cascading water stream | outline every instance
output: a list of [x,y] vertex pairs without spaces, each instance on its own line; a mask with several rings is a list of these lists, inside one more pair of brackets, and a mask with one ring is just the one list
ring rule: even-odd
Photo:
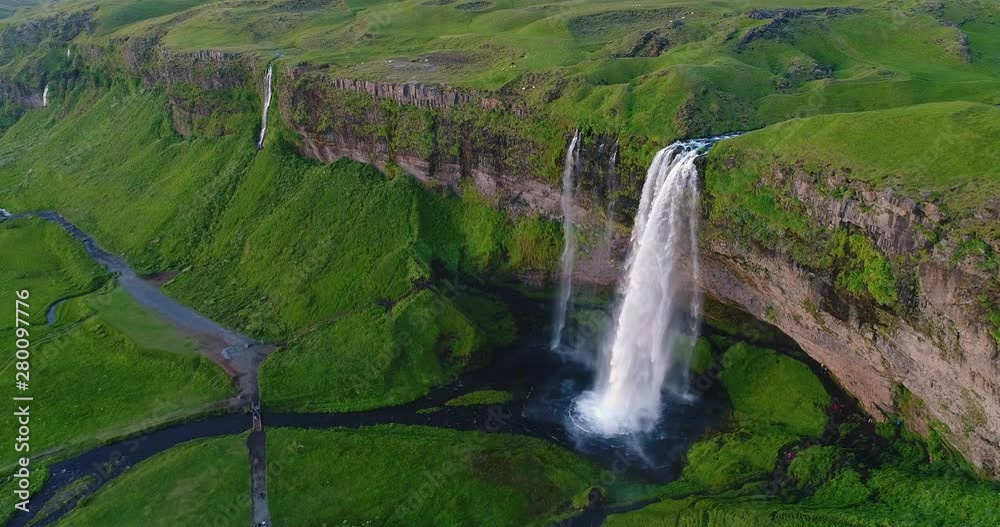
[[261,128],[257,145],[257,148],[261,150],[264,148],[264,141],[267,129],[268,118],[268,114],[271,103],[272,93],[273,65],[268,65],[264,79],[265,91],[264,101],[262,115]]
[[561,347],[568,314],[567,312],[572,295],[572,276],[575,264],[576,250],[576,220],[573,210],[575,198],[574,177],[579,160],[579,131],[577,129],[568,147],[565,158],[562,185],[561,206],[563,217],[563,232],[564,246],[560,261],[560,284],[554,312],[552,333],[550,349],[557,350]]
[[48,102],[49,86],[47,83],[44,87],[42,97],[42,104],[43,108],[48,106]]
[[715,140],[700,140],[676,143],[658,152],[648,170],[635,220],[626,267],[612,329],[598,359],[594,388],[577,397],[574,412],[579,424],[589,432],[608,437],[649,431],[657,424],[661,411],[661,399],[664,386],[676,388],[681,393],[687,392],[687,366],[697,333],[701,302],[697,287],[697,235],[698,203],[696,158]]

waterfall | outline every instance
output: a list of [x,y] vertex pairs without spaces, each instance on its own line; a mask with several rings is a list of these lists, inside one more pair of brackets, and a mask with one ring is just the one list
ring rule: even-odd
[[697,220],[699,214],[696,159],[714,140],[700,140],[676,143],[658,152],[648,170],[636,216],[613,326],[598,359],[594,388],[578,396],[574,412],[586,430],[605,436],[610,436],[650,431],[659,421],[662,389],[668,385],[686,392],[688,363],[698,328],[700,298],[697,289]]
[[574,185],[574,174],[579,163],[578,147],[580,137],[577,129],[566,151],[562,181],[561,207],[563,216],[563,234],[564,246],[560,261],[560,284],[554,312],[552,333],[550,349],[557,350],[561,347],[563,333],[566,325],[568,308],[572,293],[572,274],[575,266],[576,248],[576,220],[573,210],[575,198]]
[[46,84],[43,90],[42,99],[42,106],[47,108],[48,104],[49,85],[47,84]]
[[273,66],[269,64],[264,78],[265,92],[262,115],[261,128],[257,145],[257,148],[261,150],[264,148],[264,141],[267,129],[268,118],[268,114],[271,103],[272,95]]

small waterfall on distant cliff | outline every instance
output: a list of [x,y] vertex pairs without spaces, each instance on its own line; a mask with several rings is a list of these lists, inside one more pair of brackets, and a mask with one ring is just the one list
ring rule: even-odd
[[42,104],[43,108],[48,106],[48,102],[49,86],[47,83],[44,87],[42,97]]
[[550,349],[556,350],[560,348],[567,319],[569,305],[572,295],[572,276],[575,264],[576,252],[576,220],[573,210],[575,197],[574,176],[579,160],[578,146],[580,138],[578,129],[574,135],[567,149],[565,158],[562,185],[561,206],[563,217],[563,232],[564,246],[560,262],[560,284],[554,312]]
[[258,139],[257,148],[262,150],[264,147],[264,141],[267,129],[268,114],[271,103],[272,92],[273,66],[269,64],[264,78],[265,92],[263,106],[261,126],[260,134]]
[[649,431],[659,420],[661,409],[661,392],[668,383],[686,392],[687,366],[698,327],[700,301],[697,289],[697,232],[698,204],[696,159],[713,140],[702,140],[676,143],[658,152],[648,170],[635,220],[625,272],[612,329],[598,359],[595,386],[576,400],[575,412],[586,429],[603,437]]

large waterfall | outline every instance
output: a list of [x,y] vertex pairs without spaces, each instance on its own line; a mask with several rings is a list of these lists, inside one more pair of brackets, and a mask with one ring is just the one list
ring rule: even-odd
[[267,129],[268,118],[268,114],[271,103],[272,93],[273,65],[268,65],[264,79],[265,91],[262,115],[261,128],[257,146],[258,149],[264,149],[264,141]]
[[42,97],[42,105],[43,107],[47,107],[49,102],[48,98],[49,92],[49,86],[47,83],[44,87]]
[[554,311],[552,333],[550,349],[556,350],[560,348],[567,319],[569,304],[572,297],[572,276],[575,264],[577,244],[576,235],[576,220],[573,209],[575,205],[575,187],[574,177],[579,161],[579,130],[576,131],[566,151],[562,181],[561,207],[563,216],[563,232],[564,246],[560,262],[561,269],[559,290]]
[[611,436],[648,431],[658,422],[661,411],[661,395],[665,387],[673,386],[683,393],[687,391],[687,366],[698,328],[700,301],[697,289],[697,220],[699,211],[695,160],[712,140],[678,142],[658,152],[648,170],[634,224],[629,253],[611,331],[598,359],[594,388],[578,396],[574,412],[584,428],[594,433]]

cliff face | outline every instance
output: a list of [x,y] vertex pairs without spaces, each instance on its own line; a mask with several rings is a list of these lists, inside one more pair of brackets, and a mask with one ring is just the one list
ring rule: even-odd
[[517,213],[556,216],[559,210],[559,193],[551,183],[554,175],[545,171],[552,168],[563,140],[558,129],[529,130],[520,119],[531,119],[523,110],[508,106],[499,100],[473,92],[412,83],[399,84],[342,79],[291,69],[286,71],[277,88],[282,113],[288,125],[300,135],[302,154],[327,162],[343,157],[375,165],[390,172],[397,167],[430,185],[457,192],[468,181],[482,194],[508,210]]
[[[387,172],[402,171],[441,191],[460,193],[471,188],[500,209],[515,215],[536,215],[561,220],[561,173],[572,130],[552,123],[543,112],[522,106],[515,97],[415,83],[376,82],[331,77],[304,69],[285,69],[276,88],[283,118],[301,140],[300,151],[304,155],[327,163],[343,157],[375,165]],[[634,214],[638,192],[630,192],[625,183],[633,185],[642,178],[633,167],[616,166],[618,144],[612,135],[583,130],[576,184],[580,190],[574,214],[583,225],[585,254],[578,264],[578,280],[603,286],[614,282],[619,265],[621,254],[628,240],[617,233],[609,241],[605,235],[609,212],[620,220]]]
[[[42,92],[46,83],[57,78],[45,63],[45,54],[54,48],[65,51],[68,42],[84,32],[93,32],[95,25],[95,8],[32,19],[0,29],[0,99],[0,130],[17,119],[26,110],[43,106]],[[28,55],[29,60],[14,60]]]
[[[208,50],[180,53],[169,51],[160,44],[161,34],[132,37],[119,41],[122,60],[129,73],[140,78],[147,87],[163,87],[168,95],[174,128],[184,136],[217,136],[235,133],[241,126],[233,121],[233,116],[253,112],[252,108],[258,104],[247,87],[261,85],[263,73],[259,59],[253,56]],[[259,91],[263,93],[263,86],[259,86]]]
[[42,91],[30,87],[18,82],[0,78],[0,100],[12,105],[23,108],[36,108],[42,106]]
[[[701,287],[712,297],[734,304],[758,318],[769,321],[795,340],[809,355],[818,361],[878,419],[901,415],[908,425],[924,433],[939,433],[985,473],[997,478],[1000,473],[1000,354],[988,320],[989,301],[999,297],[994,274],[971,261],[955,261],[950,239],[936,240],[942,216],[936,205],[898,197],[890,190],[876,190],[834,175],[821,183],[814,176],[789,168],[780,168],[761,180],[768,185],[788,190],[805,207],[813,221],[830,229],[849,227],[862,230],[889,259],[906,262],[900,266],[899,302],[890,308],[850,294],[835,286],[828,274],[803,268],[788,256],[728,236],[709,220],[702,253]],[[849,185],[855,190],[850,197],[838,198],[817,190],[831,183]]]

